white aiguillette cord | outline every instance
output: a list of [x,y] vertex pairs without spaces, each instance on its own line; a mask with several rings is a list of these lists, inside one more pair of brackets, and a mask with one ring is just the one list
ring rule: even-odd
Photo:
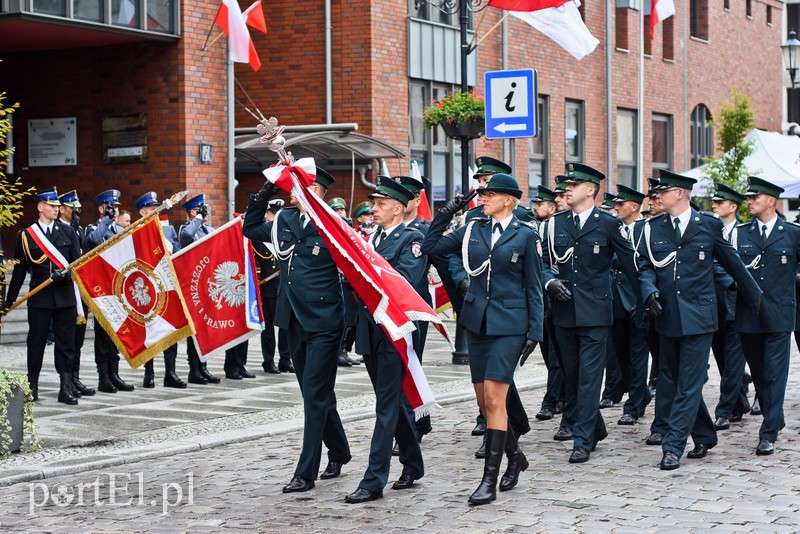
[[677,256],[677,251],[672,251],[662,260],[656,260],[653,255],[650,244],[650,239],[651,231],[650,220],[645,225],[644,232],[644,236],[646,247],[650,261],[657,268],[663,268],[671,263],[675,262],[674,266],[673,269],[673,276],[675,279],[677,263],[675,261]]
[[[734,227],[731,232],[730,238],[730,242],[734,249],[736,249],[738,254],[738,227]],[[750,264],[744,265],[748,269],[756,270],[762,267],[760,263],[762,256],[761,254],[758,254]]]

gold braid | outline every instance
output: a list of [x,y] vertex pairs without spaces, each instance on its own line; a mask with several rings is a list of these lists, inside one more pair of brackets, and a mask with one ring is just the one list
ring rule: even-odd
[[270,253],[267,249],[267,254],[265,255],[260,254],[258,250],[254,247],[253,248],[254,254],[260,258],[267,260],[274,260],[274,254]]
[[33,259],[27,238],[27,233],[24,229],[21,233],[22,243],[24,251],[30,263],[38,265],[49,259],[44,252],[38,260]]

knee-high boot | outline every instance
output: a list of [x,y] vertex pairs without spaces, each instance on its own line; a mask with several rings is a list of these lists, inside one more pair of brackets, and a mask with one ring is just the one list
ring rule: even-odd
[[497,481],[505,447],[506,437],[507,432],[489,428],[486,432],[486,454],[483,477],[481,483],[469,499],[469,503],[480,505],[487,504],[496,499],[496,491]]
[[154,365],[153,358],[145,363],[145,372],[143,382],[143,388],[154,388],[155,386]]
[[505,452],[508,459],[507,468],[499,483],[499,491],[507,491],[515,487],[518,481],[519,473],[526,470],[530,465],[524,454],[519,447],[515,433],[509,425],[506,438],[505,447]]

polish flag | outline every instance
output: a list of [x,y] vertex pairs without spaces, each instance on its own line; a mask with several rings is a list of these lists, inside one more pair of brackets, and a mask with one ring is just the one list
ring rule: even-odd
[[261,63],[256,51],[254,44],[247,28],[248,20],[252,26],[261,29],[260,24],[264,24],[264,31],[266,27],[263,21],[263,12],[260,8],[260,0],[248,8],[249,17],[245,17],[240,8],[237,0],[222,0],[220,7],[216,16],[215,21],[229,38],[230,54],[234,63],[249,63],[255,72],[261,68]]
[[[422,189],[420,192],[420,202],[417,215],[420,220],[428,221],[432,221],[432,216],[426,190]],[[424,183],[418,165],[416,161],[412,161],[411,168],[411,176]]]
[[673,0],[652,0],[652,3],[650,19],[650,37],[652,40],[654,36],[655,26],[659,23],[674,15],[675,13],[675,6]]
[[[565,2],[557,7],[551,7],[531,12],[514,11],[510,14],[520,19],[547,36],[563,48],[574,57],[579,60],[594,51],[599,42],[590,32],[583,21],[578,8],[581,3],[577,0]],[[659,0],[663,2],[672,0]]]
[[489,0],[488,4],[489,6],[510,11],[530,12],[553,7],[558,7],[571,0]]
[[262,6],[261,0],[258,0],[242,13],[246,21],[246,24],[266,34],[267,33],[267,29]]

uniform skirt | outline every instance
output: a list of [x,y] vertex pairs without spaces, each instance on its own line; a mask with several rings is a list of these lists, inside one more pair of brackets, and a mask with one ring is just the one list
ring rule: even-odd
[[517,366],[522,348],[526,340],[526,335],[514,335],[492,336],[481,334],[476,334],[467,330],[468,352],[472,383],[478,383],[488,380],[511,384],[514,372]]

